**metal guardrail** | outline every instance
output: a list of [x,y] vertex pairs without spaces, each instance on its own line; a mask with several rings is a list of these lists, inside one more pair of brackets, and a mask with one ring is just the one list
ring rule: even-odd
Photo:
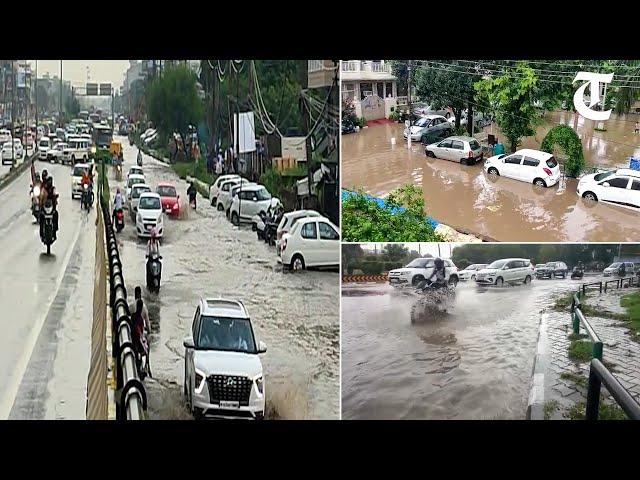
[[625,287],[625,282],[627,283],[627,287],[640,286],[640,277],[636,276],[629,277],[620,278],[604,282],[604,291],[607,292],[608,285],[615,284],[617,289]]
[[571,308],[572,318],[573,333],[577,335],[579,334],[581,325],[584,327],[593,344],[592,351],[592,357],[602,361],[603,351],[603,343],[593,328],[584,315],[581,309],[580,294],[580,290],[573,296]]
[[601,281],[599,282],[595,282],[586,284],[582,284],[582,296],[586,296],[586,292],[587,288],[594,288],[592,289],[598,288],[600,293],[602,293],[603,289],[603,282]]
[[640,420],[640,405],[605,366],[599,359],[594,358],[591,362],[590,367],[586,409],[586,420],[598,420],[600,399],[600,393],[602,382],[613,397],[629,418],[633,420]]
[[112,355],[115,359],[116,369],[116,420],[144,420],[147,408],[147,399],[145,387],[140,378],[136,363],[136,357],[132,334],[132,323],[127,300],[127,295],[118,248],[107,201],[100,195],[99,197],[104,219],[107,257],[109,266],[110,286],[110,299],[109,303],[112,314]]

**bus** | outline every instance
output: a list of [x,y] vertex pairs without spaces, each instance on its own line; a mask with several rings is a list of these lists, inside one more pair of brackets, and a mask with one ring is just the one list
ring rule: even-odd
[[80,111],[78,114],[79,118],[83,120],[85,123],[89,118],[89,112],[87,111]]
[[112,129],[108,126],[99,124],[94,124],[92,134],[92,140],[97,149],[109,149],[112,141],[113,135]]

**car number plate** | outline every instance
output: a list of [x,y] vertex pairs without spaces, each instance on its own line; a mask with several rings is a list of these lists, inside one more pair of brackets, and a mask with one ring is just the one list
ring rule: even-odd
[[395,278],[391,278],[389,279],[390,283],[398,283],[399,279]]
[[220,404],[219,404],[221,408],[239,408],[239,402],[237,401],[220,401]]

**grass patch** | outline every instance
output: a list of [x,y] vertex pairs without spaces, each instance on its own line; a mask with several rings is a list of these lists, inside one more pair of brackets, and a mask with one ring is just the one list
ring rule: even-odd
[[556,298],[553,306],[552,307],[553,310],[563,312],[569,311],[573,301],[574,291],[569,293],[565,294]]
[[588,384],[588,379],[580,375],[565,372],[560,375],[560,379],[568,380],[581,387],[582,387],[586,388]]
[[545,402],[543,409],[544,415],[544,419],[546,420],[550,420],[554,412],[558,410],[559,406],[559,404],[556,400],[553,400]]
[[630,294],[624,295],[620,300],[620,305],[628,311],[623,320],[627,323],[628,328],[632,331],[636,340],[638,340],[640,336],[640,292]]
[[592,356],[593,343],[591,341],[577,340],[573,340],[568,349],[568,357],[572,360],[579,362],[587,362],[591,360]]
[[584,338],[588,338],[588,335],[586,334],[579,334],[571,333],[568,338],[572,341],[586,339]]
[[[599,420],[628,420],[628,418],[624,411],[616,404],[603,403],[602,398],[599,405]],[[586,420],[586,403],[579,403],[572,406],[563,416],[572,420]]]

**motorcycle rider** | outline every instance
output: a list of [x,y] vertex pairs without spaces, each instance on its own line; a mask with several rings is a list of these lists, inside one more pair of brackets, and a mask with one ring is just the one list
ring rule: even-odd
[[116,193],[114,197],[114,208],[112,216],[112,220],[115,228],[116,214],[118,211],[123,209],[123,198],[119,186],[116,191]]
[[143,316],[144,304],[142,299],[138,298],[136,301],[136,307],[135,311],[131,316],[133,340],[134,347],[139,356],[144,354],[148,354],[148,346],[145,334],[145,324]]
[[[148,311],[146,305],[143,303],[141,315],[143,320],[145,330],[147,335],[150,331],[150,324]],[[134,303],[129,306],[131,312],[135,312],[137,305],[137,301],[142,299],[141,294],[142,290],[140,286],[136,286],[134,292]]]
[[[44,231],[44,206],[46,201],[50,199],[53,207],[53,239],[57,240],[58,221],[57,200],[58,196],[53,185],[53,178],[47,175],[46,181],[43,181],[40,196],[40,217],[39,221],[40,225],[40,236],[43,237]],[[43,178],[46,172],[47,173],[45,169],[43,172]]]
[[191,181],[189,186],[187,190],[187,194],[189,198],[190,204],[193,203],[194,209],[196,208],[196,201],[197,191],[196,189],[193,181]]
[[[83,170],[82,178],[81,180],[81,184],[83,191],[82,196],[84,197],[83,200],[89,200],[84,196],[89,194],[92,190],[93,179],[92,178],[90,171],[86,170]],[[86,192],[85,194],[84,186],[87,185],[88,187]]]
[[138,166],[142,166],[142,153],[140,148],[139,148],[137,156],[137,162]]
[[157,234],[155,228],[152,228],[150,232],[150,236],[147,248],[147,257],[150,257],[149,258],[153,255],[158,255],[159,257],[159,243],[157,239]]
[[439,257],[434,260],[434,269],[431,275],[427,280],[422,290],[424,290],[431,286],[436,289],[445,287],[447,284],[445,268],[445,264],[443,260]]

